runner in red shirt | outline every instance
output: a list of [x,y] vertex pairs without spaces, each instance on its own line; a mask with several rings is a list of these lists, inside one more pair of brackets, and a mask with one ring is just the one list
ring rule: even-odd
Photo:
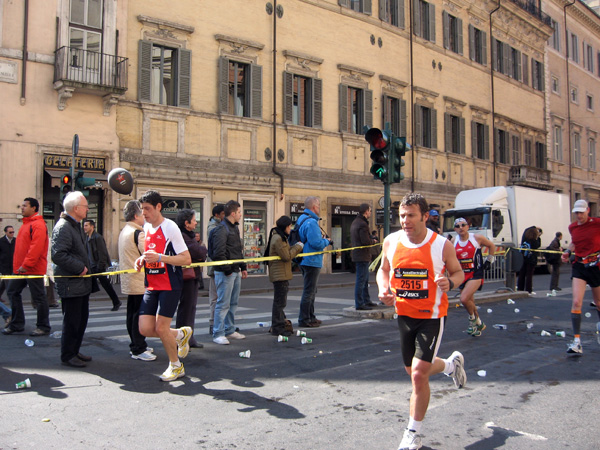
[[142,213],[146,222],[144,227],[145,239],[144,254],[134,262],[137,270],[145,269],[145,281],[146,289],[139,312],[139,329],[141,334],[147,337],[160,337],[170,361],[169,368],[159,377],[163,381],[172,381],[185,375],[184,367],[179,358],[185,358],[189,351],[189,340],[193,330],[189,327],[174,329],[170,327],[174,314],[177,308],[183,283],[182,266],[191,264],[191,257],[178,227],[172,220],[162,217],[162,198],[157,191],[147,191],[139,200],[142,206]]
[[[574,336],[574,340],[568,347],[567,353],[582,355],[582,349],[580,337],[582,304],[587,283],[591,287],[593,298],[600,318],[600,218],[590,217],[588,203],[584,200],[577,200],[572,211],[577,219],[568,227],[572,238],[571,243],[562,255],[561,260],[567,262],[573,252],[575,256],[572,267],[572,305],[571,314]],[[598,341],[600,344],[600,321],[596,324]]]

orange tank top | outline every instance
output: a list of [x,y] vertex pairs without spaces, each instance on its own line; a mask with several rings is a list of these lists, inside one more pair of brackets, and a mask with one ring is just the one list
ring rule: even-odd
[[401,230],[389,236],[390,242],[388,257],[393,272],[390,283],[391,290],[396,296],[395,308],[398,315],[425,319],[445,317],[447,315],[448,303],[447,295],[440,290],[434,280],[437,274],[445,273],[445,266],[443,259],[443,249],[447,239],[429,230],[424,240],[419,244],[414,244],[410,242],[405,232]]

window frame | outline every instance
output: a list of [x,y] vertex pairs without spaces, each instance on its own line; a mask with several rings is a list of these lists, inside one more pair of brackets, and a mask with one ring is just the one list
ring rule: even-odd
[[415,104],[415,129],[417,145],[426,148],[437,149],[437,110],[431,107],[419,104]]
[[404,0],[379,0],[379,18],[383,21],[388,23],[393,26],[403,29],[405,28],[405,4]]
[[489,125],[472,120],[471,123],[471,147],[472,158],[489,161],[490,160],[489,149]]
[[469,58],[473,61],[484,66],[487,66],[487,33],[484,31],[477,28],[470,24],[468,30],[469,34]]
[[407,101],[402,99],[402,98],[386,94],[382,94],[382,120],[383,124],[390,123],[392,131],[396,136],[403,137],[407,137]]
[[496,162],[503,164],[510,164],[510,135],[508,131],[503,129],[498,128],[496,131]]
[[435,5],[424,0],[413,0],[413,34],[434,43],[436,40],[435,19]]
[[462,19],[452,15],[446,11],[443,11],[443,46],[444,48],[460,55],[463,55],[463,24]]
[[[288,124],[313,128],[322,128],[322,95],[323,91],[322,86],[322,80],[317,78],[298,74],[291,72],[283,71],[283,102],[284,122]],[[301,79],[307,83],[307,88],[308,92],[305,98],[306,104],[304,122],[303,124],[296,123],[294,119],[295,96],[294,85]]]
[[[341,83],[339,87],[339,129],[341,133],[363,134],[363,126],[373,126],[373,91],[368,89]],[[352,91],[357,91],[356,118],[355,129],[350,119],[352,118],[349,106],[352,97],[348,94]]]
[[[241,117],[258,119],[262,119],[262,66],[246,61],[239,59],[224,56],[219,58],[218,66],[219,74],[218,81],[219,87],[218,91],[219,107],[219,113]],[[237,114],[232,114],[230,110],[230,86],[229,75],[231,62],[238,65],[243,64],[247,70],[244,82],[245,91],[248,96],[244,100],[244,110],[243,115],[238,115],[234,103],[234,112]]]
[[459,115],[448,113],[444,113],[444,140],[445,152],[450,154],[465,155],[466,151],[465,146],[465,119]]

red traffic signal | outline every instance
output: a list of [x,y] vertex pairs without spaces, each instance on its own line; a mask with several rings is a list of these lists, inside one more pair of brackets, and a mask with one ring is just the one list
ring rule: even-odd
[[387,136],[383,134],[381,130],[377,128],[372,128],[367,131],[365,135],[365,139],[370,145],[376,149],[384,149],[388,144]]
[[71,177],[69,174],[65,174],[64,176],[63,174],[61,181],[62,185],[70,185],[71,183]]

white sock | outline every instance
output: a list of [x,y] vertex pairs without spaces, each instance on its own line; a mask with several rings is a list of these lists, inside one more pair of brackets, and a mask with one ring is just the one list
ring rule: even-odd
[[181,340],[183,338],[184,334],[182,330],[181,329],[177,329],[177,334],[176,338],[177,340]]
[[407,429],[413,431],[417,433],[420,433],[421,428],[422,424],[422,421],[416,421],[414,418],[410,417],[409,420],[409,422],[407,426]]
[[172,367],[176,368],[181,366],[181,363],[179,359],[177,362],[172,362],[170,363]]
[[473,321],[474,319],[475,321],[475,315],[471,315],[470,313],[469,318],[469,320]]
[[581,343],[580,341],[580,337],[575,337],[574,340],[575,343],[579,344]]
[[455,366],[454,362],[450,360],[444,359],[445,368],[444,368],[443,372],[445,375],[449,375],[454,372],[455,368]]

